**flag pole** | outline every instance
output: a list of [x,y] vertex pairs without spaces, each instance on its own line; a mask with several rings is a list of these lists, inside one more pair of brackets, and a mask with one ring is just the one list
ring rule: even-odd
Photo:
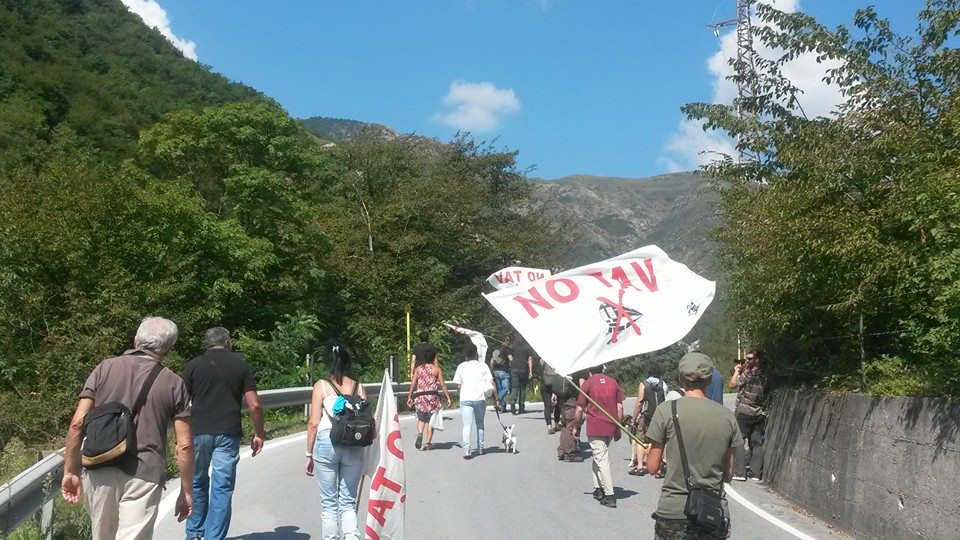
[[563,375],[577,390],[581,395],[585,397],[587,401],[600,411],[624,433],[637,444],[646,445],[638,437],[630,432],[625,426],[621,424],[619,420],[614,418],[606,409],[602,407],[592,398],[588,394],[581,390],[580,386],[573,381],[571,377],[567,375]]
[[409,372],[409,380],[413,381],[412,380],[413,376],[413,361],[411,353],[411,318],[410,307],[408,304],[406,307],[406,335],[407,355],[407,359],[410,367]]

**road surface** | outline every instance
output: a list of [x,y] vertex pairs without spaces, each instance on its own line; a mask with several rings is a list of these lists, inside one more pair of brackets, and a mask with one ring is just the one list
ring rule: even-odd
[[[446,431],[436,433],[433,451],[415,451],[416,424],[412,416],[401,419],[407,483],[406,539],[494,540],[504,538],[539,540],[613,538],[653,538],[653,519],[662,480],[626,475],[630,448],[625,439],[613,444],[610,452],[618,506],[615,510],[601,506],[592,498],[591,463],[587,449],[584,463],[566,463],[556,460],[557,435],[547,435],[540,403],[535,405],[524,415],[503,415],[503,422],[516,425],[520,454],[505,454],[499,444],[501,430],[492,409],[485,416],[487,454],[465,462],[458,444],[461,428],[458,409],[445,411]],[[247,450],[238,467],[238,483],[229,538],[240,540],[320,540],[319,494],[314,479],[303,473],[304,432],[268,442],[262,454],[251,459]],[[733,526],[732,538],[766,540],[794,538],[850,538],[775,495],[758,482],[735,482],[728,494]],[[176,480],[164,496],[156,529],[158,540],[183,538],[183,527],[171,514],[176,492]]]

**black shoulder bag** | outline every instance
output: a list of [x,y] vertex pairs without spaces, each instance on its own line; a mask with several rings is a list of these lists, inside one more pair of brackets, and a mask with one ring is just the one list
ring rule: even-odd
[[146,401],[151,388],[164,366],[158,361],[148,375],[137,398],[132,411],[124,404],[118,401],[108,402],[95,407],[84,416],[84,436],[81,458],[82,465],[89,470],[109,466],[115,466],[129,458],[135,458],[137,454],[137,418]]
[[672,417],[676,431],[683,471],[688,492],[688,496],[685,508],[685,515],[692,521],[704,528],[712,530],[724,530],[726,526],[722,505],[722,493],[708,488],[695,488],[691,485],[689,468],[677,413],[677,400],[671,400]]
[[345,398],[342,410],[332,412],[330,416],[332,426],[330,430],[330,440],[335,445],[367,447],[373,443],[376,425],[371,408],[365,400],[359,397],[357,390],[360,382],[355,383],[353,392],[348,396],[343,395],[331,378],[330,383],[339,397]]

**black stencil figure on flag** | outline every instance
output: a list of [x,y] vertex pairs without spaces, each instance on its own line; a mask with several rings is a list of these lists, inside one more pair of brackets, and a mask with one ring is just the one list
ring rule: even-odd
[[599,307],[600,315],[608,324],[607,334],[611,337],[606,344],[616,344],[619,340],[619,333],[631,327],[637,335],[641,335],[641,330],[636,321],[644,315],[638,311],[623,305],[623,298],[625,290],[621,287],[617,303],[601,296],[596,299],[602,303]]

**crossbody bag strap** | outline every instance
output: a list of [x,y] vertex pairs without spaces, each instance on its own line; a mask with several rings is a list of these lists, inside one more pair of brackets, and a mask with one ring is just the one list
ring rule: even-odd
[[133,418],[136,419],[146,402],[150,390],[162,369],[163,369],[163,365],[159,362],[157,362],[148,375],[148,376],[143,385],[131,412]]
[[690,482],[690,475],[688,463],[685,450],[680,426],[677,411],[677,400],[671,400],[671,406],[672,416],[676,433],[684,476],[688,491],[692,490]]
[[329,376],[328,381],[331,386],[334,390],[336,392],[337,396],[341,396],[343,395],[339,387],[334,381],[333,376]]

